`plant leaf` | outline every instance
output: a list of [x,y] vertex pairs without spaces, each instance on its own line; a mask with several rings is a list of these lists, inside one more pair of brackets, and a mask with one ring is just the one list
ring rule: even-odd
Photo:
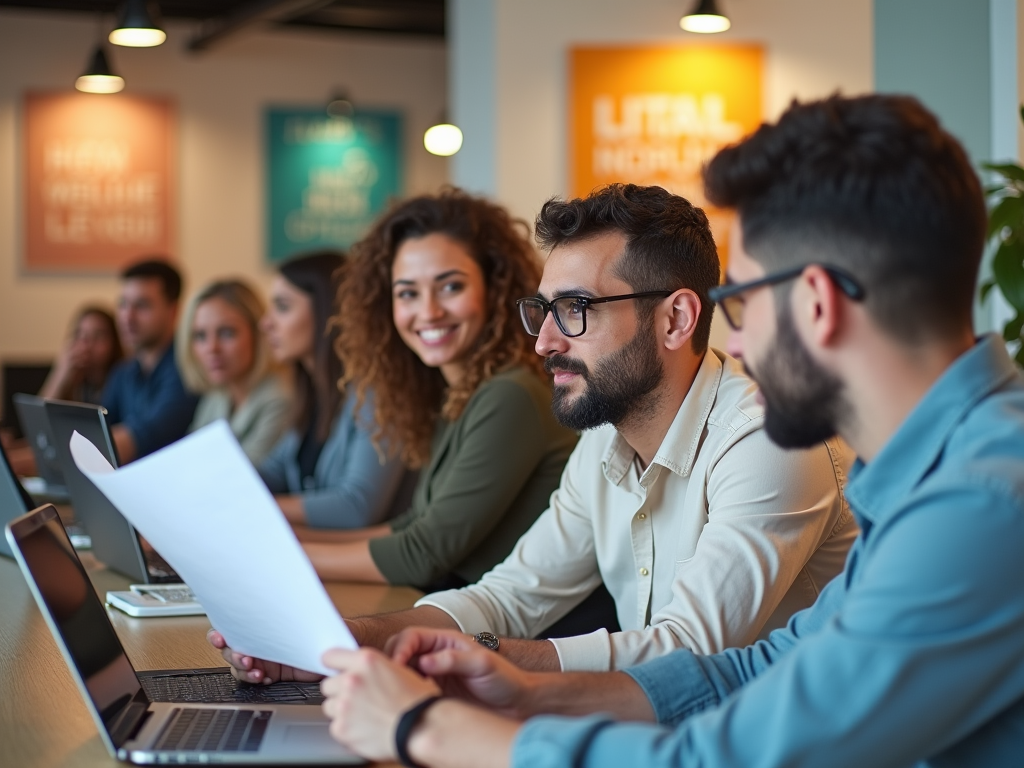
[[1009,179],[1019,182],[1024,182],[1024,169],[1019,165],[1011,163],[983,163],[983,167],[989,170],[996,172]]
[[986,299],[992,288],[994,288],[996,284],[993,280],[988,280],[981,285],[979,291],[979,301],[983,303]]
[[1017,240],[1003,242],[993,258],[992,264],[993,276],[1005,298],[1018,313],[1024,312],[1024,242]]
[[1024,328],[1024,313],[1018,312],[1015,317],[1005,324],[1003,331],[1003,337],[1007,342],[1020,340],[1022,331]]
[[1000,200],[990,213],[989,218],[988,237],[992,238],[1000,233],[1004,227],[1009,227],[1018,233],[1024,228],[1024,197],[1008,196]]

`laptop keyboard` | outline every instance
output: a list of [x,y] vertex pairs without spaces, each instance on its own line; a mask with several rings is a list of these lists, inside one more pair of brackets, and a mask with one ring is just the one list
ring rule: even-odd
[[254,752],[258,750],[273,712],[239,709],[188,709],[174,708],[154,747],[155,751],[215,752]]
[[150,700],[159,702],[218,703],[264,703],[319,704],[324,700],[318,683],[302,683],[280,682],[269,685],[252,685],[238,681],[228,672],[213,672],[198,674],[178,674],[151,676],[140,674],[139,679]]

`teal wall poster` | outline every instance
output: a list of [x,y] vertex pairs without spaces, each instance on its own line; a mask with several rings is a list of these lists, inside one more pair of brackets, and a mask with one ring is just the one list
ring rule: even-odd
[[350,117],[329,117],[321,107],[304,109],[288,108],[268,108],[266,115],[267,163],[267,253],[271,262],[278,262],[304,251],[327,247],[346,248],[364,235],[376,217],[402,190],[402,117],[396,112],[359,110]]

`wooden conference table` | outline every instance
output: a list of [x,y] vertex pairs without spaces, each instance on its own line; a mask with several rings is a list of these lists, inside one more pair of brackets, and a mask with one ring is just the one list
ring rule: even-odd
[[[62,657],[14,560],[0,556],[0,765],[20,768],[93,767],[122,765],[108,755]],[[205,616],[135,619],[110,608],[106,609],[133,665],[139,670],[193,668],[224,666],[222,658],[204,639],[210,623]],[[326,584],[327,591],[342,614],[349,617],[409,608],[422,593],[412,588],[340,583]],[[106,591],[128,589],[129,580],[104,568],[85,552],[82,557],[102,601]]]

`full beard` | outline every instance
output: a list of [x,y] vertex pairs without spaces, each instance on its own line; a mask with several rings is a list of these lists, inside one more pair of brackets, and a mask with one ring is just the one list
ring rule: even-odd
[[765,402],[765,429],[770,439],[782,448],[807,448],[835,435],[848,407],[843,392],[842,381],[815,361],[804,346],[797,333],[788,307],[778,317],[776,339],[760,364],[756,375],[744,362],[744,368],[758,384]]
[[555,417],[564,426],[579,432],[606,424],[620,427],[627,422],[641,422],[649,416],[656,406],[658,397],[652,395],[664,379],[664,370],[650,329],[640,329],[621,349],[599,361],[592,373],[582,361],[559,355],[548,358],[545,362],[545,369],[550,373],[556,369],[581,375],[586,385],[582,394],[573,399],[567,386],[554,386],[552,408]]

